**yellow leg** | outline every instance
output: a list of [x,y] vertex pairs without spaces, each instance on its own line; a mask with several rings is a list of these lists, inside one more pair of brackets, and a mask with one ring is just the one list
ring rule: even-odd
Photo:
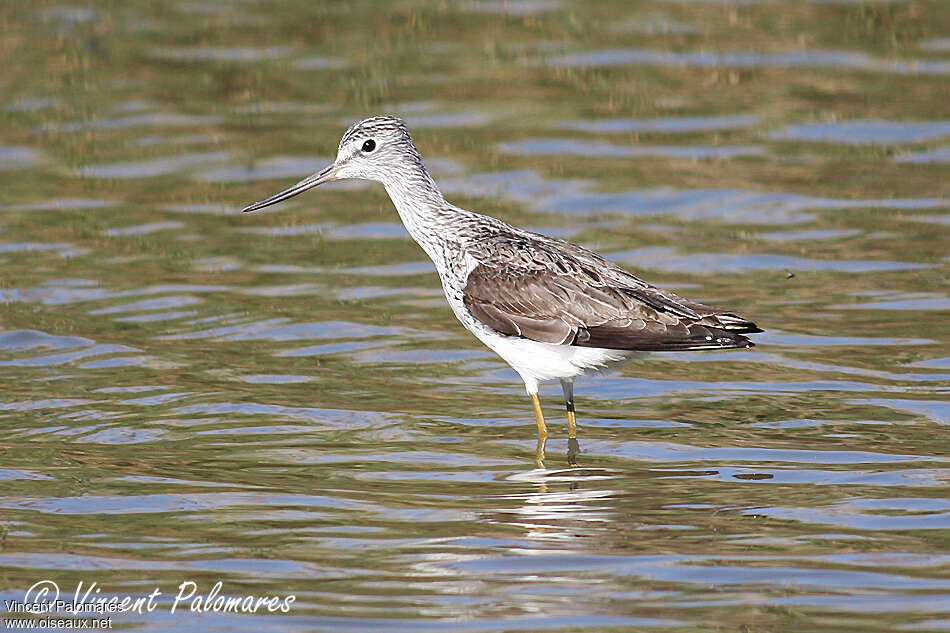
[[538,431],[538,440],[536,452],[536,464],[539,469],[544,469],[545,446],[548,433],[546,425],[541,407],[540,400],[537,394],[529,394],[532,400],[533,407],[536,418]]
[[541,406],[540,400],[537,394],[530,394],[536,418],[539,439],[543,439],[547,437],[548,433]]
[[573,403],[570,404],[571,408],[567,409],[567,413],[569,428],[569,439],[576,439],[577,433],[577,427],[575,411],[573,409]]

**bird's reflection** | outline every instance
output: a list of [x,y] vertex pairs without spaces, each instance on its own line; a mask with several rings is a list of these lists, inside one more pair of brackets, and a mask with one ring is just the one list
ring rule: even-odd
[[567,467],[549,469],[543,467],[544,445],[541,441],[538,446],[539,469],[507,476],[510,481],[531,482],[535,490],[507,496],[506,499],[517,501],[517,505],[499,509],[493,518],[497,521],[524,529],[526,538],[549,541],[553,540],[576,541],[577,537],[590,536],[606,528],[613,520],[614,508],[612,503],[604,503],[619,493],[600,484],[619,477],[618,472],[602,468],[585,468],[577,465],[577,458],[581,448],[575,438],[569,438],[567,449]]
[[570,467],[578,467],[577,457],[580,452],[580,448],[578,440],[575,438],[569,438],[568,441],[567,460]]
[[[568,466],[574,468],[578,467],[577,458],[581,451],[579,443],[577,439],[572,437],[568,439],[567,458],[567,462]],[[536,465],[539,470],[546,470],[545,463],[546,437],[539,437],[536,450]]]

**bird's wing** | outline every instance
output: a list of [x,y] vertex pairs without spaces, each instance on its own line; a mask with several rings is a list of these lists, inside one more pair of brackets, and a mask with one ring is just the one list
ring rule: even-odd
[[507,252],[511,245],[506,243],[499,251],[508,255],[484,260],[471,271],[463,291],[464,304],[476,319],[500,333],[553,344],[645,351],[749,347],[753,344],[741,334],[761,331],[752,323],[733,314],[688,301],[645,282],[585,249],[565,243],[530,243],[530,258]]

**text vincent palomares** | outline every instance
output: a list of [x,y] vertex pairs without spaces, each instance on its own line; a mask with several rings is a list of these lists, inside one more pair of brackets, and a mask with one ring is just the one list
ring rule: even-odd
[[[61,599],[58,585],[52,580],[43,580],[36,583],[26,591],[23,601],[5,600],[4,605],[8,613],[30,613],[34,614],[56,612],[81,613],[109,613],[132,612],[142,614],[154,611],[158,606],[157,602],[164,593],[157,587],[147,595],[134,596],[104,595],[95,581],[88,585],[79,580],[71,599]],[[228,596],[220,595],[223,583],[219,580],[206,595],[198,594],[198,585],[192,581],[182,581],[170,607],[170,612],[174,614],[179,606],[186,607],[192,612],[235,613],[255,613],[261,610],[287,613],[297,598],[293,594],[285,597],[242,595]]]

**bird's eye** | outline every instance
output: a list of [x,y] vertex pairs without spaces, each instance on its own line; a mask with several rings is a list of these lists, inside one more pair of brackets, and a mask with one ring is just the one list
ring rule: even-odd
[[364,142],[362,146],[362,151],[368,153],[373,152],[376,147],[376,143],[373,139],[369,139]]

